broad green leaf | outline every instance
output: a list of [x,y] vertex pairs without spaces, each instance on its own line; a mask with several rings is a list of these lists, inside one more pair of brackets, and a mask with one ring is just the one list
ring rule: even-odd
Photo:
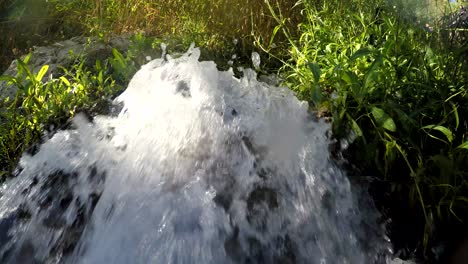
[[344,71],[342,75],[342,80],[343,80],[349,85],[353,85],[358,84],[358,78],[356,74],[350,71]]
[[98,59],[97,61],[96,59],[95,66],[96,71],[100,71],[102,69],[102,65],[100,60]]
[[362,87],[359,80],[358,76],[354,73],[350,71],[344,71],[341,77],[344,81],[350,86],[352,94],[351,94],[360,104],[362,100],[362,93],[361,89]]
[[316,63],[309,63],[309,67],[312,72],[314,76],[314,82],[317,83],[318,83],[320,79],[321,71],[319,65]]
[[468,141],[465,141],[465,142],[458,146],[457,148],[466,149],[468,150]]
[[99,72],[97,79],[100,84],[103,83],[103,73],[104,72],[100,71]]
[[271,48],[275,37],[278,31],[282,26],[282,24],[278,24],[274,29],[271,36],[269,44],[269,48]]
[[48,65],[44,65],[44,67],[43,65],[36,76],[36,80],[38,81],[41,81],[44,76],[45,75],[49,68],[49,66]]
[[430,63],[434,63],[435,59],[434,60],[434,56],[435,58],[434,53],[430,47],[426,47],[426,52],[425,56],[426,60]]
[[[361,128],[359,126],[354,119],[350,118],[351,123],[351,127],[354,132],[355,132],[357,136],[362,137],[363,135]],[[349,114],[348,116],[350,117]]]
[[312,99],[316,106],[317,106],[321,103],[322,97],[322,95],[320,87],[318,84],[316,84],[313,86],[312,95]]
[[[443,126],[437,125],[430,125],[422,127],[422,129],[426,129],[435,130],[442,132],[445,135],[449,142],[452,142],[453,140],[453,135],[451,131],[447,128]],[[432,137],[436,137],[430,134],[428,135],[431,135]]]
[[381,109],[377,107],[372,107],[371,112],[372,115],[379,126],[392,132],[395,132],[396,130],[396,126],[392,118],[386,113]]
[[359,58],[367,56],[373,53],[373,51],[368,48],[361,48],[353,54],[350,58],[350,60],[351,62]]
[[29,53],[29,55],[28,53],[22,61],[26,64],[27,64],[32,56],[32,53]]
[[114,48],[113,47],[112,52],[114,56],[114,58],[122,67],[125,66],[124,59],[123,55],[116,49]]
[[[342,120],[345,114],[348,114],[346,112],[346,108],[341,108],[343,109],[339,112],[338,117],[337,119],[335,115],[334,118],[335,116],[334,121],[335,121],[339,119],[340,120]],[[353,119],[348,115],[347,116],[349,117],[347,118]]]

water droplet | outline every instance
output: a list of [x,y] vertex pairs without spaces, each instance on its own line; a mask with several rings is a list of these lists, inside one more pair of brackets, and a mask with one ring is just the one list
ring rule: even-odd
[[252,59],[252,63],[255,69],[258,70],[259,70],[261,61],[260,59],[260,55],[256,52],[252,52],[251,59]]

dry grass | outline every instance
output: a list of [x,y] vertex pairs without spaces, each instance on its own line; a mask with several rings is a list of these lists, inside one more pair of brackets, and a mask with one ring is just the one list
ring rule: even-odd
[[[67,3],[53,2],[63,10],[68,9],[72,15],[68,18],[70,22],[77,21],[85,25],[89,32],[107,33],[111,32],[117,34],[131,32],[142,32],[146,34],[159,36],[170,35],[186,36],[196,38],[202,36],[208,46],[221,38],[247,38],[255,34],[263,40],[269,40],[276,23],[271,16],[267,6],[264,1],[254,0],[216,0],[212,1],[200,0],[129,0],[125,1],[107,0],[89,0],[85,1],[74,1]],[[300,10],[293,7],[297,0],[278,0],[272,1],[277,9],[282,11],[283,16],[289,18],[287,22],[291,27],[295,26],[300,18]]]
[[[240,40],[242,48],[251,47],[254,41],[254,35],[262,41],[269,41],[272,33],[277,23],[271,16],[265,1],[259,0],[104,0],[49,0],[43,3],[41,8],[31,8],[38,4],[38,0],[5,0],[0,3],[0,29],[1,33],[0,54],[0,70],[5,69],[13,58],[25,53],[34,45],[40,45],[77,35],[92,35],[104,37],[114,34],[131,33],[139,32],[147,35],[164,37],[169,36],[179,38],[189,42],[195,41],[197,45],[222,49],[226,42],[230,42],[234,39]],[[282,13],[288,20],[284,23],[295,30],[301,18],[299,8],[292,8],[298,0],[270,0],[274,7]]]

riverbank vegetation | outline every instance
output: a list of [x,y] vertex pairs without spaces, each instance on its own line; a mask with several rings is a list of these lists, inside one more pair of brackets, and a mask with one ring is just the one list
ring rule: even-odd
[[[334,134],[337,140],[351,146],[343,153],[358,175],[379,175],[382,181],[388,183],[389,199],[384,206],[393,217],[393,226],[407,226],[401,246],[409,248],[421,247],[420,255],[431,254],[427,249],[435,237],[442,240],[466,232],[468,183],[468,154],[468,130],[466,118],[468,114],[468,70],[467,35],[458,34],[455,28],[443,27],[453,21],[445,21],[431,29],[424,24],[417,24],[412,17],[401,16],[394,6],[371,4],[367,1],[354,1],[356,5],[347,5],[342,1],[304,2],[304,21],[299,25],[300,38],[293,37],[286,28],[283,32],[290,41],[290,59],[285,62],[282,69],[288,85],[317,109],[332,116]],[[280,25],[283,18],[279,13],[271,10]],[[419,233],[420,237],[406,236],[412,234]]]
[[[3,68],[12,57],[26,52],[35,43],[44,43],[77,35],[94,36],[104,41],[114,34],[135,34],[132,53],[123,55],[116,52],[107,60],[87,68],[80,62],[63,71],[64,75],[58,79],[41,81],[47,66],[37,73],[28,71],[26,63],[18,63],[19,75],[2,78],[20,87],[17,97],[3,103],[0,152],[4,175],[11,172],[21,153],[39,139],[45,128],[52,124],[57,126],[76,112],[90,109],[103,98],[109,99],[122,90],[136,68],[132,63],[142,64],[141,56],[146,49],[155,47],[162,41],[172,41],[185,49],[192,41],[226,61],[235,53],[246,63],[252,50],[262,51],[262,71],[279,73],[287,86],[294,90],[300,99],[308,101],[315,112],[331,120],[336,145],[333,149],[337,156],[344,156],[350,174],[375,177],[370,189],[385,216],[392,218],[390,233],[396,247],[403,250],[405,257],[432,258],[436,253],[432,250],[441,241],[466,237],[468,216],[468,91],[468,36],[459,4],[454,5],[445,1],[317,0],[254,1],[250,0],[169,0],[165,1],[133,0],[124,1],[104,0],[70,1],[48,0],[42,9],[33,8],[36,0],[11,0],[0,3],[2,11],[0,28],[4,31],[1,49]],[[42,23],[30,23],[35,16]],[[72,87],[83,87],[70,94]],[[36,15],[33,10],[43,10]]]

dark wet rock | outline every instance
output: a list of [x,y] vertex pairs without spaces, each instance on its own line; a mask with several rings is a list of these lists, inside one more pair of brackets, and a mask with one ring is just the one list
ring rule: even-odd
[[38,178],[37,177],[33,177],[32,181],[31,182],[30,186],[34,186],[37,185],[38,181]]
[[185,81],[179,81],[176,86],[176,93],[178,93],[182,95],[183,97],[187,98],[191,97],[191,94],[190,89],[188,85]]
[[242,249],[242,248],[238,239],[239,233],[239,228],[236,226],[233,233],[225,240],[224,244],[224,248],[226,253],[231,259],[237,263],[241,263],[242,258],[245,254]]
[[267,231],[268,226],[267,221],[270,211],[276,209],[279,205],[276,191],[270,188],[266,187],[257,187],[250,193],[247,202],[247,211],[248,209],[247,218],[248,222],[256,229],[261,232]]
[[10,230],[15,224],[18,217],[18,211],[15,211],[15,212],[8,214],[2,218],[0,218],[0,245],[5,245],[11,238]]
[[331,210],[335,208],[334,204],[335,204],[333,195],[332,194],[328,189],[322,196],[321,199],[322,204],[323,208],[324,208],[330,211]]
[[66,196],[62,198],[61,199],[59,203],[61,209],[63,210],[67,209],[73,200],[73,195],[69,193],[64,195]]
[[273,209],[278,207],[279,205],[278,204],[277,195],[276,191],[270,188],[266,187],[258,187],[251,192],[247,201],[248,210],[250,211],[254,209],[257,204],[262,203],[267,205],[269,209]]
[[37,142],[35,143],[27,149],[26,148],[26,153],[32,156],[36,155],[39,152],[40,148],[42,142]]
[[238,114],[236,110],[234,109],[232,109],[231,114],[233,116],[237,116]]
[[40,208],[43,209],[47,208],[52,204],[53,200],[53,199],[51,194],[47,194],[40,198],[39,203]]
[[296,249],[297,247],[287,234],[285,237],[279,237],[277,241],[277,245],[279,249],[280,254],[275,257],[274,262],[279,264],[279,263],[283,264],[296,263],[296,257],[294,251],[295,247]]
[[22,167],[18,165],[14,170],[11,175],[13,177],[17,177],[23,170],[23,168]]
[[13,257],[13,260],[9,262],[12,263],[19,263],[36,264],[41,263],[34,258],[35,253],[35,250],[33,245],[29,242],[24,242],[18,251]]
[[269,262],[264,253],[267,253],[262,249],[262,245],[260,241],[254,237],[249,237],[248,240],[249,249],[250,253],[248,258],[247,259],[246,263],[267,263]]
[[91,185],[95,186],[95,192],[92,193],[91,196],[95,196],[95,195],[99,196],[102,191],[102,187],[106,178],[106,172],[104,171],[100,171],[98,170],[96,165],[93,165],[88,168],[88,181]]
[[97,174],[97,168],[94,164],[93,166],[91,166],[88,168],[89,172],[88,180],[89,179],[91,181],[96,178]]
[[246,147],[252,154],[256,153],[256,150],[254,148],[252,143],[251,142],[250,138],[246,136],[243,136],[242,139],[242,141]]
[[256,170],[257,174],[261,179],[265,180],[269,177],[268,176],[273,172],[267,168],[260,168]]
[[232,234],[224,241],[224,248],[227,255],[236,263],[252,263],[250,264],[265,263],[282,264],[297,263],[295,250],[296,246],[288,235],[284,236],[278,236],[273,238],[269,241],[262,242],[254,236],[249,236],[246,241],[248,245],[247,249],[242,248],[240,241],[240,235],[239,226],[234,226]]
[[63,228],[66,226],[66,222],[62,217],[60,214],[61,213],[59,210],[55,210],[51,212],[50,213],[47,217],[43,219],[42,224],[46,227],[54,229],[58,229]]
[[17,219],[24,220],[26,220],[30,219],[32,215],[30,211],[27,207],[27,206],[23,204],[19,206],[16,212],[16,215]]
[[110,117],[117,117],[121,112],[124,106],[123,102],[115,102],[111,105],[110,109],[109,114]]
[[[54,262],[58,259],[66,258],[68,254],[72,253],[91,218],[92,213],[101,196],[105,177],[105,173],[95,166],[89,166],[87,175],[83,175],[89,182],[92,189],[87,197],[83,197],[82,193],[78,195],[73,192],[79,183],[78,173],[74,172],[56,171],[44,177],[40,176],[33,177],[23,194],[27,199],[17,210],[6,218],[0,220],[0,253],[5,252],[0,255],[0,263],[45,263]],[[51,251],[47,253],[47,259],[35,260],[39,248],[25,240],[19,240],[9,243],[8,230],[17,225],[19,221],[27,226],[29,222],[34,223],[33,231],[37,228],[46,230],[44,236],[51,236],[50,245]],[[25,232],[24,237],[29,237],[28,228],[19,232]],[[29,208],[35,208],[32,212]]]
[[91,206],[91,208],[94,208],[99,200],[101,195],[101,193],[94,192],[90,194],[89,198]]
[[466,264],[468,261],[468,239],[465,238],[465,239],[455,244],[458,244],[452,248],[454,249],[451,250],[446,258],[446,263],[451,264]]
[[267,243],[263,243],[255,237],[248,237],[249,253],[245,263],[262,263],[283,264],[296,263],[296,259],[294,249],[295,247],[292,242],[290,238],[286,235],[285,237],[279,236],[273,239]]
[[242,135],[241,138],[243,144],[251,154],[255,157],[257,161],[262,160],[263,160],[263,157],[265,157],[268,151],[267,148],[268,147],[255,145],[252,142],[252,141],[249,136],[245,135]]
[[220,206],[226,211],[228,211],[231,205],[232,201],[232,194],[231,196],[228,192],[227,194],[222,192],[218,193],[217,193],[215,197],[213,199],[216,204]]

